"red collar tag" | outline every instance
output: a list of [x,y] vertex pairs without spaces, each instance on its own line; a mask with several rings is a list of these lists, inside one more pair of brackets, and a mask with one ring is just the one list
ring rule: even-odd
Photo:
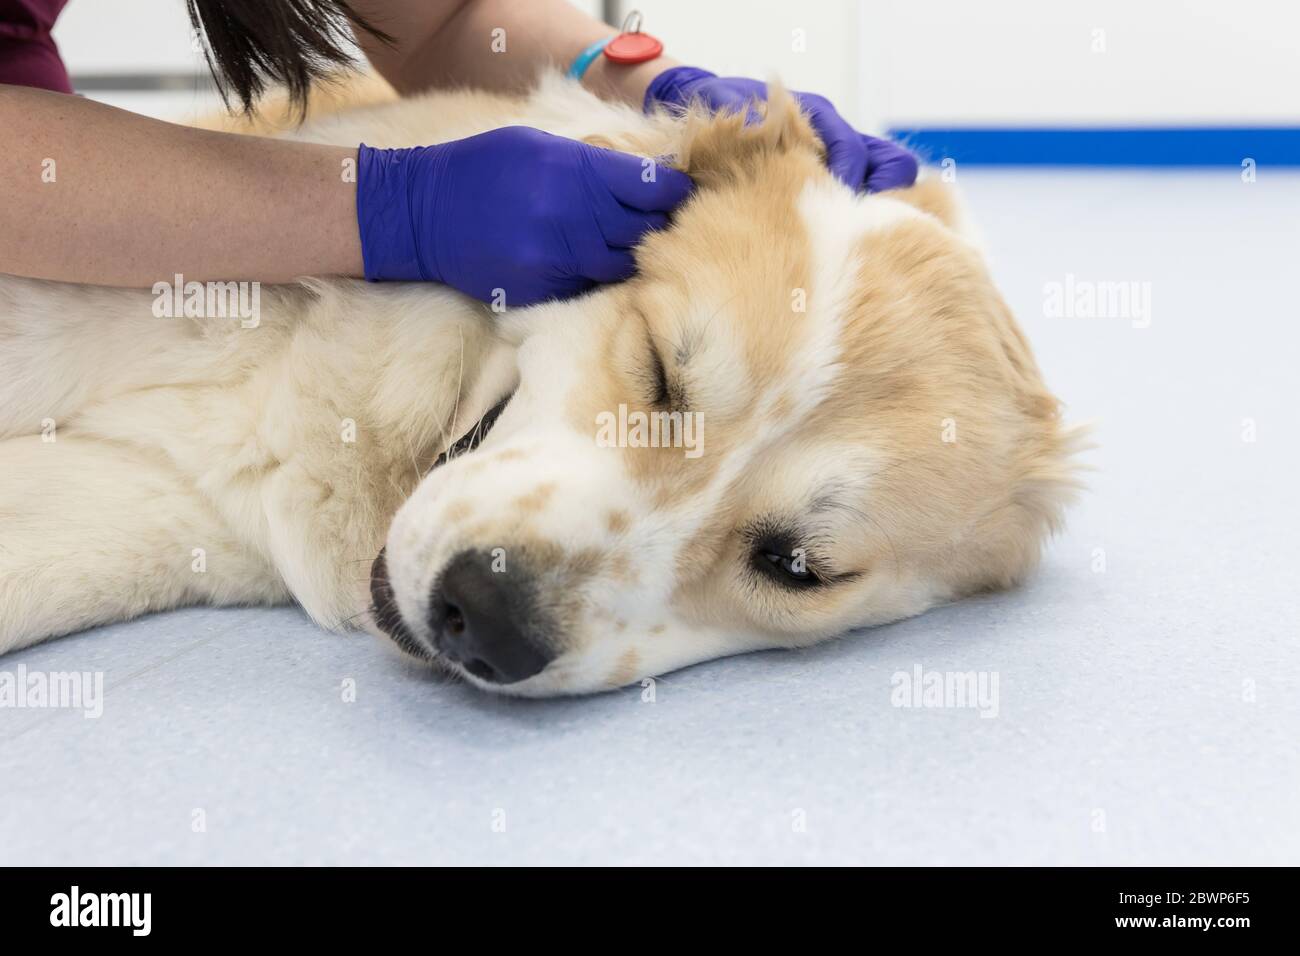
[[641,15],[638,11],[632,11],[625,20],[620,34],[611,39],[604,48],[604,55],[613,62],[621,64],[635,64],[652,60],[660,56],[663,50],[663,42],[650,35],[640,31]]

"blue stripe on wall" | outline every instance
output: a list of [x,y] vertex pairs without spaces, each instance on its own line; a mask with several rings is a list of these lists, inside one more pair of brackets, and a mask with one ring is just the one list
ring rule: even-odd
[[1251,158],[1260,166],[1300,166],[1300,128],[1286,127],[1241,128],[1231,127],[1183,128],[988,128],[966,127],[958,128],[894,128],[888,135],[905,143],[936,165],[946,158],[974,165],[1131,166],[1177,167],[1226,166],[1240,167],[1244,159]]

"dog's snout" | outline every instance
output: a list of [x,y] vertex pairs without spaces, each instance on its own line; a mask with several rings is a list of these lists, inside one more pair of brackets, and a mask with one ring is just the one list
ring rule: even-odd
[[481,551],[464,551],[454,556],[445,568],[431,596],[431,623],[439,651],[482,680],[503,684],[519,682],[542,671],[553,657],[534,613],[532,584],[527,573],[497,563],[492,555]]

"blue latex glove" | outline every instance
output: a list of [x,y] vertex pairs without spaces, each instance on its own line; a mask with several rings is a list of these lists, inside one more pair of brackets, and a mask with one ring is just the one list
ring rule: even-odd
[[373,280],[426,280],[442,282],[483,301],[496,301],[500,288],[509,307],[577,294],[600,282],[613,282],[630,276],[635,268],[631,250],[646,231],[664,227],[668,213],[688,196],[693,184],[684,173],[658,164],[649,169],[640,157],[603,149],[526,127],[508,127],[436,146],[396,149],[358,148],[357,211],[366,279]]
[[[840,179],[853,188],[874,192],[913,185],[917,174],[917,161],[909,151],[889,141],[858,133],[838,113],[828,100],[818,94],[793,93],[827,150],[828,167]],[[709,72],[691,67],[683,66],[668,69],[655,77],[646,91],[645,110],[650,110],[656,103],[683,107],[696,98],[715,111],[750,112],[753,100],[767,100],[766,84],[745,78],[721,78]]]

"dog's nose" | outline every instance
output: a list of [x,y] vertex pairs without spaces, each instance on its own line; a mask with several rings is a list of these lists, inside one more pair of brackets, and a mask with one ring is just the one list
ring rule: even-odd
[[447,565],[431,597],[431,621],[438,649],[478,678],[494,683],[507,684],[521,681],[542,671],[554,656],[544,639],[533,609],[531,582],[525,573],[514,568],[495,570],[493,556],[481,551],[464,551],[455,555]]

